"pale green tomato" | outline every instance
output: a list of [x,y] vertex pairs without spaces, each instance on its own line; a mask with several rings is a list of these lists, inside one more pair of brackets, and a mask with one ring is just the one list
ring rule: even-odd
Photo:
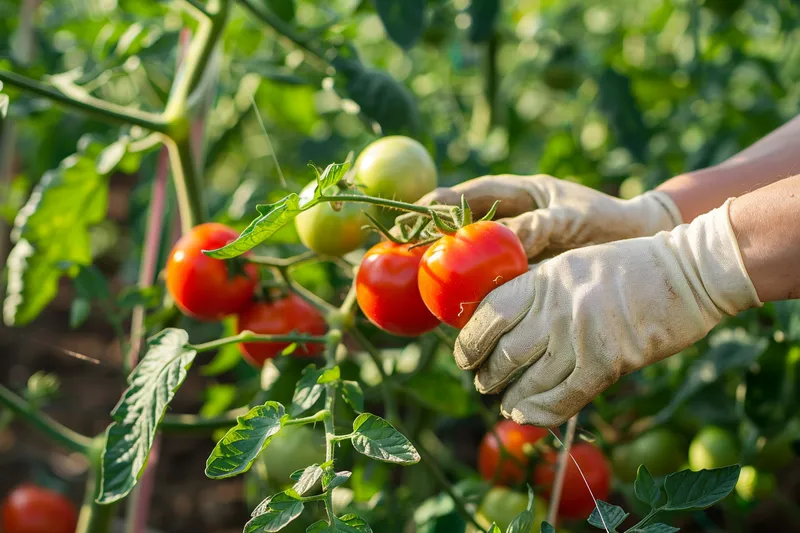
[[272,486],[283,487],[295,483],[290,477],[293,472],[314,464],[322,464],[325,460],[325,441],[323,432],[307,426],[284,426],[272,439],[260,457],[267,466],[267,478]]
[[[323,202],[299,214],[295,219],[295,226],[301,241],[306,247],[322,255],[339,256],[346,254],[362,246],[370,234],[363,228],[370,223],[364,212],[374,213],[374,206],[364,203],[344,202],[336,206],[328,202]],[[305,187],[301,193],[301,205],[313,192],[316,185],[315,180]],[[336,188],[331,191],[326,191],[326,194],[336,194]]]
[[741,470],[735,489],[738,495],[743,499],[748,502],[760,500],[771,496],[775,491],[777,484],[774,474],[758,470],[752,466],[744,466]]
[[646,465],[652,476],[661,477],[679,470],[686,461],[687,457],[685,442],[681,436],[665,428],[658,428],[641,435],[629,444],[616,446],[612,451],[612,462],[615,474],[623,481],[632,481],[636,479],[637,472],[640,465]]
[[689,463],[692,470],[711,469],[737,464],[740,458],[739,443],[735,436],[727,430],[718,427],[710,426],[700,431],[691,442],[689,450]]
[[364,189],[365,194],[411,203],[415,202],[437,186],[437,171],[433,159],[422,144],[412,138],[401,136],[388,136],[375,141],[364,149],[355,162],[355,182]]
[[[475,519],[487,529],[494,522],[504,533],[516,516],[527,508],[528,495],[505,487],[494,487],[488,491],[480,505]],[[537,526],[546,519],[548,507],[547,502],[541,498],[535,497],[533,506],[534,522],[531,533],[540,531]],[[467,529],[467,533],[473,533],[478,530],[471,524]],[[559,528],[559,533],[563,532]]]

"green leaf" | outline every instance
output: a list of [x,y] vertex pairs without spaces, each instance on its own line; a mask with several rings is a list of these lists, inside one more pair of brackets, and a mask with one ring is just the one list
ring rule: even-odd
[[321,374],[317,380],[317,384],[324,384],[332,382],[339,380],[341,376],[341,372],[339,366],[335,366],[329,369],[325,369]]
[[338,63],[346,65],[338,68],[346,79],[346,90],[347,96],[358,104],[362,113],[379,124],[384,135],[404,134],[416,137],[421,130],[421,121],[416,99],[411,92],[388,73],[374,69],[365,68],[358,62],[354,60]]
[[87,319],[91,310],[91,303],[88,299],[77,297],[79,298],[74,299],[70,308],[69,323],[70,329],[76,329],[83,325]]
[[675,533],[681,530],[675,527],[660,523],[655,524],[651,524],[643,528],[632,529],[625,533]]
[[651,508],[656,506],[661,496],[661,490],[645,465],[640,465],[637,472],[637,476],[634,485],[634,491],[637,498],[641,501],[649,504]]
[[324,387],[317,382],[325,371],[316,369],[314,364],[308,366],[303,370],[301,379],[297,383],[292,400],[290,411],[291,416],[296,417],[312,407],[320,398],[324,389]]
[[[77,267],[92,264],[89,228],[105,219],[108,199],[108,174],[115,169],[109,164],[99,165],[103,173],[98,173],[96,161],[106,146],[88,135],[79,140],[79,151],[64,159],[56,168],[45,173],[16,217],[11,237],[15,244],[8,257],[8,275],[7,294],[3,306],[4,321],[8,325],[23,325],[33,320],[56,295],[60,278],[64,275],[75,276],[78,272]],[[127,140],[120,140],[118,145],[117,152],[127,147]]]
[[745,341],[727,341],[713,347],[694,362],[687,371],[687,376],[677,391],[672,395],[672,399],[668,405],[654,417],[654,424],[660,424],[668,421],[681,405],[698,392],[708,386],[717,382],[720,377],[736,369],[746,369],[756,362],[765,351],[768,345],[767,340],[762,338]]
[[299,516],[303,512],[304,504],[286,493],[282,492],[264,500],[253,512],[251,520],[247,522],[244,528],[244,533],[269,533],[279,531]]
[[328,166],[318,178],[318,185],[313,191],[313,195],[308,198],[301,204],[301,198],[295,193],[290,194],[278,202],[266,205],[262,204],[256,207],[261,216],[252,222],[235,240],[220,248],[213,250],[204,251],[208,256],[219,259],[227,259],[236,257],[250,250],[272,236],[285,225],[290,222],[300,213],[318,204],[324,190],[340,181],[346,173],[350,163],[334,164]]
[[358,413],[364,412],[364,394],[358,382],[346,380],[340,383],[341,391],[344,400]]
[[556,533],[555,529],[552,525],[545,521],[543,521],[541,525],[541,533]]
[[347,514],[334,519],[334,524],[330,525],[323,520],[314,523],[306,529],[306,533],[333,533],[337,532],[354,533],[373,533],[370,527],[360,516],[353,514]]
[[237,425],[229,430],[217,444],[207,460],[205,474],[213,479],[232,477],[243,473],[247,471],[275,434],[281,429],[285,412],[284,408],[279,402],[269,401],[262,405],[256,406],[245,415],[237,418]]
[[373,414],[365,413],[358,416],[353,423],[354,434],[352,441],[354,448],[360,453],[380,461],[407,465],[419,462],[420,457],[417,451],[407,438],[399,432],[385,420]]
[[587,521],[591,525],[598,528],[613,532],[619,527],[629,515],[621,507],[610,504],[601,500],[597,500],[596,505]]
[[472,0],[469,6],[468,10],[471,20],[469,31],[469,40],[474,43],[484,42],[490,40],[493,36],[496,22],[500,9],[500,0]]
[[425,27],[425,0],[374,0],[376,9],[389,37],[404,49],[409,50],[423,34]]
[[302,496],[314,487],[323,477],[323,469],[318,464],[314,464],[303,470],[301,475],[296,481],[292,488],[297,494]]
[[265,6],[279,17],[285,22],[290,22],[294,20],[296,11],[295,0],[264,0]]
[[336,472],[332,467],[325,471],[323,478],[323,485],[327,490],[331,490],[345,483],[351,477],[352,473],[349,471],[342,471]]
[[91,300],[111,300],[111,292],[106,279],[98,269],[92,266],[87,266],[80,269],[73,281],[77,294],[81,297]]
[[456,376],[446,370],[437,368],[432,368],[425,371],[414,374],[406,383],[407,390],[416,400],[425,405],[430,409],[455,418],[463,418],[474,413],[477,406],[477,402],[474,392],[474,387],[466,388],[464,382]]
[[501,529],[494,523],[492,523],[487,533],[502,533]]
[[671,474],[664,480],[664,487],[667,497],[667,503],[662,509],[672,511],[682,511],[701,510],[707,508],[728,496],[735,487],[741,469],[739,464],[710,470],[702,470],[698,472],[687,470]]
[[169,328],[159,333],[148,341],[148,351],[128,378],[129,386],[111,414],[114,420],[107,430],[106,445],[102,455],[101,481],[97,501],[106,504],[122,499],[132,490],[144,468],[155,437],[157,427],[174,395],[185,379],[189,368],[197,353],[188,347],[188,334],[183,330]]
[[506,533],[529,533],[533,525],[534,518],[533,513],[529,510],[525,510],[518,514],[512,521],[506,531]]

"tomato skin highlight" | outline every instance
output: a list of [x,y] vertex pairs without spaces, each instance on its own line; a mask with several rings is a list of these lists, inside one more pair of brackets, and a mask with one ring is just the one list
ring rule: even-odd
[[356,182],[364,188],[364,192],[369,195],[398,200],[404,202],[415,202],[429,192],[436,188],[438,180],[435,162],[424,146],[414,139],[403,136],[385,136],[371,143],[361,152],[354,165]]
[[[327,324],[323,315],[318,309],[296,294],[291,293],[285,297],[269,302],[255,302],[237,316],[237,332],[248,330],[258,334],[282,335],[296,333],[318,336],[324,335],[327,330]],[[257,368],[261,368],[266,360],[276,357],[292,343],[282,342],[252,342],[238,344],[246,361]],[[314,357],[324,350],[323,343],[310,343],[303,345],[299,345],[291,355],[297,357]]]
[[[611,466],[608,460],[600,449],[590,443],[577,443],[570,449],[574,460],[569,459],[560,500],[558,515],[566,519],[586,520],[595,507],[592,493],[597,500],[607,501],[611,486]],[[542,455],[543,462],[536,467],[533,476],[533,484],[543,489],[543,496],[549,499],[556,474],[559,451],[549,450]],[[582,474],[575,465],[576,461],[586,479],[585,483]],[[591,493],[587,487],[587,482],[591,489]]]
[[258,270],[255,264],[244,265],[245,274],[230,275],[226,262],[203,255],[202,250],[210,250],[222,247],[238,237],[238,232],[220,223],[206,223],[197,226],[189,233],[180,238],[171,251],[166,268],[166,285],[168,291],[181,311],[185,314],[204,321],[216,321],[240,311],[252,300],[258,280]]
[[356,277],[356,296],[360,307],[369,320],[378,327],[390,333],[401,336],[416,336],[434,329],[440,322],[426,307],[419,292],[418,279],[419,263],[425,251],[425,247],[414,247],[384,241],[372,247],[363,258]]
[[78,516],[75,506],[64,496],[57,492],[31,484],[23,484],[12,490],[4,502],[2,508],[2,532],[7,533],[74,533],[77,525]]
[[[509,420],[502,420],[495,425],[494,432],[487,432],[480,444],[478,455],[478,471],[485,480],[490,481],[499,486],[513,486],[521,484],[525,479],[526,470],[532,458],[525,454],[525,444],[534,444],[550,433],[546,429],[528,425],[521,425]],[[498,438],[508,453],[512,455],[516,462],[510,458],[501,458],[501,452]]]
[[443,322],[457,328],[463,328],[469,320],[480,303],[491,291],[528,270],[527,257],[521,243],[514,232],[499,223],[490,221],[479,221],[461,228],[451,235],[445,235],[433,244],[425,253],[421,261],[418,282],[420,292],[423,300],[430,311]]

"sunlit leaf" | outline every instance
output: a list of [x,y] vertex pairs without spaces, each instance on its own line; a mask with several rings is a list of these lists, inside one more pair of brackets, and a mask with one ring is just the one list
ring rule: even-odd
[[417,451],[407,438],[399,432],[385,420],[373,414],[365,413],[356,418],[353,424],[354,435],[352,441],[354,448],[360,453],[381,461],[400,464],[413,464],[419,462],[420,457]]
[[325,370],[317,370],[314,365],[309,365],[303,371],[301,379],[297,382],[290,409],[291,416],[297,416],[309,409],[320,399],[325,387],[317,382],[323,374]]
[[108,427],[106,444],[102,457],[101,482],[97,499],[101,503],[109,503],[120,500],[132,490],[144,468],[155,437],[157,427],[175,393],[185,379],[189,368],[194,360],[196,352],[188,347],[188,333],[179,329],[166,329],[148,340],[148,351],[128,378],[129,386],[111,414],[115,421]]
[[637,476],[634,485],[635,496],[641,501],[649,504],[652,508],[657,504],[661,496],[661,490],[645,465],[640,465],[637,472]]
[[345,380],[340,383],[342,396],[347,403],[358,413],[364,412],[364,394],[358,382],[354,381]]
[[320,465],[315,464],[304,469],[292,488],[298,495],[302,496],[314,487],[323,477],[324,472]]
[[702,510],[722,500],[732,492],[737,482],[741,468],[738,464],[726,467],[696,472],[686,470],[668,475],[664,482],[664,487],[667,497],[667,501],[664,510],[677,511]]
[[282,492],[268,498],[256,507],[252,514],[252,518],[246,524],[244,528],[244,533],[270,533],[279,531],[299,516],[303,512],[304,504],[286,493]]
[[596,506],[587,520],[589,524],[595,527],[606,530],[615,531],[618,526],[622,524],[629,515],[621,507],[599,500]]

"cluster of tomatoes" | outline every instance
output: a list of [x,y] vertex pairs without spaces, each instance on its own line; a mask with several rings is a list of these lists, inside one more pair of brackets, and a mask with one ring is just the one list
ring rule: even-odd
[[[487,504],[501,492],[507,501],[527,501],[523,494],[502,487],[516,488],[528,484],[536,489],[536,494],[546,501],[550,498],[556,474],[559,452],[547,443],[548,430],[532,426],[523,426],[509,420],[502,420],[496,424],[492,430],[484,436],[479,448],[478,469],[481,476],[495,486],[485,499],[482,511],[490,521],[510,521],[514,516],[503,516],[496,505]],[[572,459],[568,461],[558,512],[559,516],[564,519],[585,520],[595,507],[595,500],[607,500],[611,489],[612,472],[610,463],[602,451],[596,446],[587,442],[577,442],[571,448]],[[545,516],[536,516],[536,520],[543,520]]]

